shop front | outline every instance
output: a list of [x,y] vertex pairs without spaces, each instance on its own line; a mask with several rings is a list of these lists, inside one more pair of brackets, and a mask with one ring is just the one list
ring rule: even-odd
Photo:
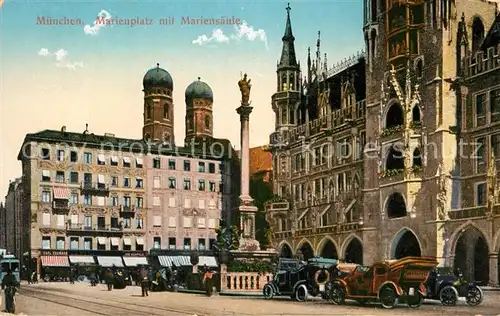
[[98,266],[95,259],[94,255],[94,251],[90,250],[68,250],[68,256],[70,265],[74,270],[79,281],[82,281],[89,277],[93,273],[97,273],[98,269]]
[[202,251],[170,250],[151,250],[150,253],[151,260],[153,265],[158,265],[162,267],[175,268],[185,268],[193,266],[191,260],[192,255],[196,254],[198,258],[197,266],[202,267],[206,266],[207,267],[214,268],[218,267],[218,264],[214,254],[212,251]]
[[38,264],[40,273],[43,280],[47,282],[52,281],[65,281],[69,278],[70,266],[68,252],[63,250],[40,250],[40,255]]
[[136,268],[142,266],[149,266],[149,263],[147,257],[147,252],[145,251],[123,251],[123,261],[126,268]]

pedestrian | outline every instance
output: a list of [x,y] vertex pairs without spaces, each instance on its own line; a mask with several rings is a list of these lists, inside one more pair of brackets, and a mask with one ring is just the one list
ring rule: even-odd
[[206,295],[210,297],[213,293],[213,276],[214,272],[211,270],[207,269],[205,272],[203,279],[203,283],[204,281]]
[[31,281],[33,284],[37,284],[38,282],[38,278],[36,270],[35,272],[34,270],[31,274]]
[[108,268],[105,273],[105,281],[107,285],[108,291],[111,291],[113,287],[114,277],[114,273]]
[[70,273],[69,277],[70,281],[70,284],[74,284],[74,279],[75,273],[73,267],[70,268]]
[[148,296],[149,284],[148,271],[146,268],[142,268],[140,272],[140,276],[142,296]]
[[14,298],[14,297],[18,283],[11,270],[9,270],[11,269],[7,270],[7,274],[3,277],[1,285],[1,289],[4,290],[5,294],[5,309],[7,313],[15,313]]

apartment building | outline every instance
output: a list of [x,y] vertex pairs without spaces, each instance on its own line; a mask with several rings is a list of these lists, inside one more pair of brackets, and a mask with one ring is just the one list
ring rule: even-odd
[[10,182],[9,185],[8,192],[5,198],[5,222],[3,228],[5,232],[5,248],[9,253],[14,254],[17,258],[21,258],[25,250],[25,244],[26,220],[23,216],[22,208],[23,206],[23,192],[21,178],[17,178]]

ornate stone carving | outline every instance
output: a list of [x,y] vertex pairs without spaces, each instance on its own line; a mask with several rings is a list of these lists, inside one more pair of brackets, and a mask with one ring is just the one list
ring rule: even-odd
[[438,182],[437,205],[438,203],[438,218],[443,221],[446,217],[447,192],[447,177],[444,172],[442,163],[440,163],[438,167],[437,174],[436,174]]

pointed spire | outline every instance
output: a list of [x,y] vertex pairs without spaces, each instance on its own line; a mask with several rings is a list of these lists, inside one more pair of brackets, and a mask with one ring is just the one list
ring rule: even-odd
[[279,67],[298,67],[295,51],[294,43],[295,39],[292,32],[290,13],[291,8],[289,2],[286,8],[287,16],[284,36],[282,37],[283,45],[282,52]]

